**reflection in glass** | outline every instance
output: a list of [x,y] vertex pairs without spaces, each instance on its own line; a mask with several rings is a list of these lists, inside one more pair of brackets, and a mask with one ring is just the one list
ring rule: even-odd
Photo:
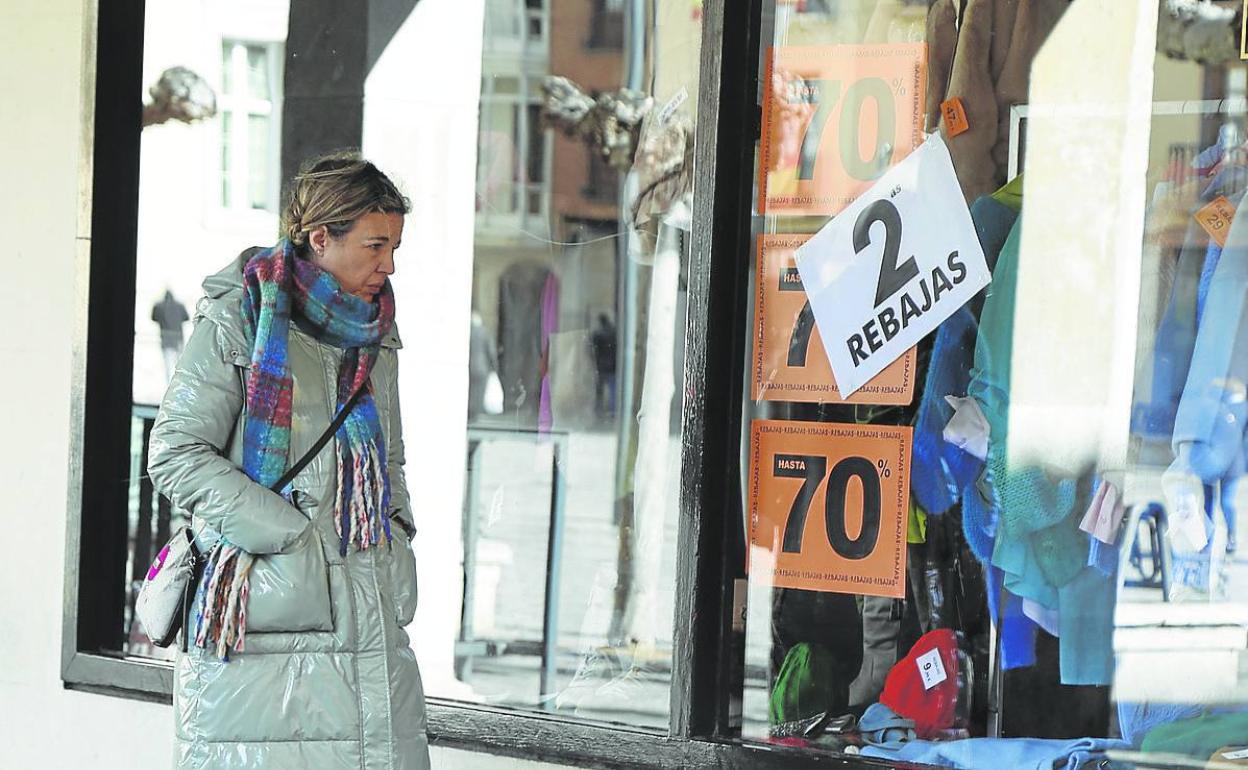
[[[265,0],[227,18],[206,3],[191,42],[164,3],[148,3],[144,73],[185,65],[211,86],[218,109],[181,126],[148,126],[142,144],[134,380],[135,422],[131,518],[132,564],[147,564],[152,546],[179,515],[144,493],[141,454],[146,443],[143,417],[162,396],[167,359],[154,309],[167,295],[192,316],[201,281],[246,247],[274,242],[281,183],[302,155],[354,144],[400,181],[414,202],[394,277],[408,365],[423,375],[404,378],[404,404],[409,483],[418,493],[416,548],[424,590],[412,634],[429,695],[662,728],[669,705],[684,338],[684,267],[689,248],[695,97],[680,101],[658,122],[655,111],[682,91],[695,95],[701,27],[684,1],[628,4],[562,0],[487,0],[471,24],[456,3],[425,0],[375,29],[310,28],[296,1]],[[629,13],[645,35],[625,51],[623,27]],[[129,653],[159,656],[134,632]],[[184,334],[188,320],[169,312],[171,329]],[[456,24],[429,21],[454,6]],[[355,92],[363,119],[353,123]]]

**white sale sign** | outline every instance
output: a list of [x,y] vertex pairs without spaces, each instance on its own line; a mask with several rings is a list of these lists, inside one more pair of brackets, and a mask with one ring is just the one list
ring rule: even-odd
[[796,251],[796,263],[841,394],[850,395],[923,338],[989,283],[991,276],[946,146],[936,133],[898,165],[886,172],[879,181]]

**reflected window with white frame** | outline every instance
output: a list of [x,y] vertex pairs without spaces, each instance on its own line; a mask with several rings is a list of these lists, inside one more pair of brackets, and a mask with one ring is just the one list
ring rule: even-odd
[[281,44],[224,40],[222,44],[222,82],[220,100],[220,205],[226,209],[255,209],[276,212],[279,204],[280,142],[279,135],[281,84]]

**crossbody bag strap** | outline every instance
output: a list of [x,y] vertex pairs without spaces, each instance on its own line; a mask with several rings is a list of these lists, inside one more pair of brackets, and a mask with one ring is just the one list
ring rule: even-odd
[[328,427],[308,451],[279,478],[270,488],[274,492],[280,493],[303,469],[320,451],[341,426],[349,414],[358,402],[367,387],[368,379],[358,388],[340,410]]

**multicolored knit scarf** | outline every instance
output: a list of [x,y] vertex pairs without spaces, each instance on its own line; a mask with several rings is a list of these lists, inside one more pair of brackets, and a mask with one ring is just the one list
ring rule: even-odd
[[[251,368],[246,379],[243,472],[266,488],[276,483],[289,466],[293,385],[287,355],[290,324],[294,315],[319,341],[344,350],[337,377],[336,409],[341,409],[359,387],[365,390],[336,434],[337,456],[337,492],[334,510],[335,527],[340,537],[340,553],[345,556],[350,543],[362,550],[390,540],[389,506],[390,492],[382,428],[368,378],[377,359],[382,338],[390,331],[394,316],[394,297],[388,281],[372,303],[347,293],[331,274],[298,256],[286,240],[256,255],[245,265],[242,314],[248,336],[253,340]],[[228,660],[229,649],[243,650],[248,576],[254,558],[223,539],[209,554],[197,597],[198,617],[196,644],[202,648],[213,642],[220,658]]]

